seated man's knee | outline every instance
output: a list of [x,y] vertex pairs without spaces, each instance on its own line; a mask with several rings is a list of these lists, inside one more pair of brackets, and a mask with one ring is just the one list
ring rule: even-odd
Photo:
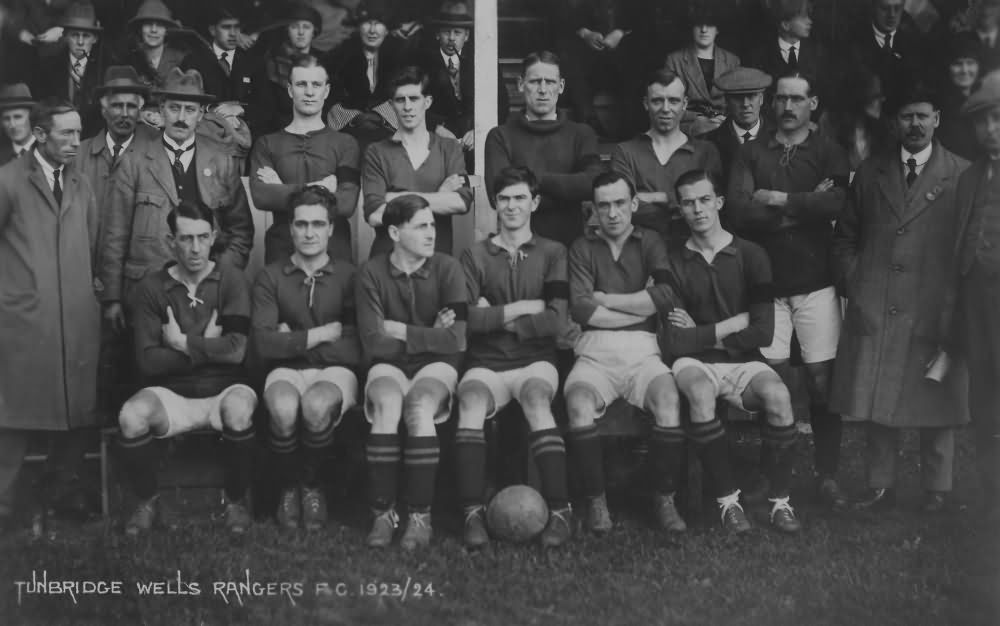
[[457,392],[459,408],[459,428],[470,429],[482,429],[493,404],[492,394],[487,386],[479,381],[471,380],[462,384]]
[[570,426],[572,428],[582,428],[592,425],[597,417],[602,402],[595,391],[584,385],[578,385],[569,389],[566,393],[566,403]]
[[679,394],[672,374],[663,374],[652,381],[645,394],[645,406],[653,416],[657,425],[663,427],[675,427],[680,425],[679,412]]
[[158,413],[162,413],[164,409],[159,398],[155,393],[145,390],[140,390],[123,404],[118,417],[119,426],[123,435],[128,438],[139,436],[152,429]]
[[232,430],[245,430],[251,426],[257,402],[255,394],[247,388],[239,387],[228,391],[220,401],[220,413],[223,424]]
[[324,430],[331,421],[339,417],[343,400],[343,395],[337,386],[328,382],[318,382],[309,387],[302,396],[302,414],[306,428],[312,431]]
[[532,378],[525,382],[521,389],[518,400],[529,426],[532,431],[555,428],[555,421],[552,411],[552,402],[554,398],[555,392],[547,381],[536,378]]
[[425,378],[416,381],[404,398],[403,407],[403,418],[409,434],[419,436],[432,436],[435,432],[435,419],[440,412],[445,410],[449,392],[447,387],[440,381]]
[[271,429],[277,434],[287,436],[293,433],[297,425],[300,401],[297,389],[289,383],[284,381],[279,381],[269,385],[265,391],[265,402],[269,413]]
[[769,423],[776,426],[791,426],[794,422],[794,418],[789,390],[783,382],[776,376],[769,376],[754,387]]
[[700,370],[690,368],[678,374],[678,386],[688,401],[690,413],[690,420],[694,423],[706,423],[715,419],[716,401],[717,390],[713,382]]
[[384,433],[396,433],[402,415],[403,393],[397,382],[388,378],[381,378],[371,382],[368,386],[365,402],[368,416],[372,423],[373,432]]

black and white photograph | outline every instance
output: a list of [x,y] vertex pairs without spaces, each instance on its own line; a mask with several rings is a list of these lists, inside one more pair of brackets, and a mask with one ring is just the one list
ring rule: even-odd
[[269,626],[997,625],[1000,607],[1000,0],[0,0],[0,625]]

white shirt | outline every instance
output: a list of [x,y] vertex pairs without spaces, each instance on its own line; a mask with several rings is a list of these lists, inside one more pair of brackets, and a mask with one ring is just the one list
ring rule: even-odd
[[[114,141],[109,133],[105,133],[106,142],[109,152],[112,156],[114,153],[115,142]],[[119,157],[126,150],[133,140],[135,135],[134,136],[134,132],[126,141],[121,143],[121,148],[119,153]],[[173,157],[171,154],[171,162],[173,161]],[[182,159],[183,162],[183,156]]]
[[884,48],[885,44],[885,40],[887,36],[891,36],[893,45],[895,44],[896,36],[896,30],[892,31],[889,33],[885,33],[880,30],[873,24],[872,29],[877,43],[880,48]]
[[747,139],[743,137],[748,131],[750,135],[749,141],[755,140],[760,131],[761,127],[760,119],[758,119],[757,123],[749,129],[744,129],[740,127],[734,122],[732,122],[733,129],[741,144],[746,143]]
[[[163,141],[169,146],[175,149],[184,147],[185,151],[180,158],[185,171],[189,168],[194,157],[194,150],[188,148],[193,145],[195,141],[194,135],[182,145],[178,145],[171,139],[163,134]],[[165,147],[165,151],[168,157],[169,164],[173,164],[175,157],[175,153]]]
[[231,70],[234,60],[234,50],[223,50],[213,41],[212,47],[214,55],[218,59],[224,55],[227,62],[228,62]]
[[454,64],[455,68],[460,68],[460,59],[457,54],[453,55],[447,55],[444,51],[439,49],[446,68],[449,66],[449,60]]
[[[55,181],[54,174],[54,168],[37,150],[34,153],[36,159],[41,166],[47,182],[51,190],[54,190],[54,185]],[[61,187],[64,186],[64,178],[61,171],[60,175],[60,183]],[[60,165],[60,170],[64,169]]]
[[78,59],[71,54],[70,53],[69,58],[70,66],[73,67],[79,64],[79,69],[78,71],[81,77],[82,77],[86,70],[88,59],[86,55]]
[[909,168],[906,164],[907,160],[913,158],[916,162],[915,170],[918,177],[931,156],[933,144],[928,144],[928,146],[916,154],[912,154],[905,150],[905,148],[901,148],[901,159],[903,166],[903,173],[904,179],[909,172]]
[[789,50],[795,49],[796,57],[798,59],[800,55],[799,46],[800,42],[790,43],[779,37],[778,41],[781,54],[783,59],[787,64],[789,57]]
[[995,46],[998,33],[998,30],[994,30],[990,32],[976,31],[979,38],[982,43],[988,47],[992,48]]

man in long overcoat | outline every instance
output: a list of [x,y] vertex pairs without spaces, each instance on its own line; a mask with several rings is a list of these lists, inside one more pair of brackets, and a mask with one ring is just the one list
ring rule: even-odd
[[34,151],[0,169],[0,372],[0,526],[9,526],[13,511],[13,488],[25,455],[30,431],[53,431],[53,444],[48,463],[59,484],[66,485],[79,469],[83,457],[86,429],[100,425],[96,405],[96,380],[99,349],[100,312],[91,265],[98,237],[98,208],[88,180],[77,172],[74,160],[80,143],[81,121],[77,110],[67,102],[43,102],[32,110],[32,124],[37,142]]
[[952,255],[958,222],[955,201],[957,179],[968,163],[932,140],[940,119],[935,94],[917,84],[898,97],[893,121],[900,146],[864,162],[856,173],[845,211],[835,229],[834,252],[849,301],[837,354],[830,408],[846,416],[870,422],[868,433],[868,491],[856,506],[880,510],[894,503],[894,475],[901,428],[919,428],[922,480],[925,491],[924,509],[929,512],[941,510],[952,487],[954,430],[967,416],[959,407],[952,372],[941,383],[927,377],[929,364],[935,360],[946,341],[943,332],[944,296],[952,276]]

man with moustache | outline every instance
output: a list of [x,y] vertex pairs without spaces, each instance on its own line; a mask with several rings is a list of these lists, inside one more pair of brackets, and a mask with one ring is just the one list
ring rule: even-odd
[[0,490],[0,527],[9,528],[12,522],[14,488],[32,431],[49,431],[51,443],[41,497],[44,509],[51,507],[75,515],[87,515],[89,506],[79,478],[90,429],[102,425],[96,404],[97,368],[100,345],[100,309],[95,292],[99,284],[92,270],[98,239],[98,205],[87,178],[77,171],[75,160],[80,144],[81,122],[77,110],[65,100],[44,100],[32,109],[31,122],[36,143],[30,152],[0,169],[0,354]]
[[265,237],[265,260],[268,264],[285,259],[294,251],[289,225],[288,198],[308,185],[321,185],[336,196],[334,231],[329,240],[329,253],[335,258],[347,261],[353,260],[349,219],[356,210],[359,192],[359,148],[356,140],[351,136],[328,127],[323,120],[323,108],[331,89],[327,71],[312,54],[296,57],[290,73],[288,89],[292,101],[293,121],[282,130],[258,138],[251,153],[250,168],[250,191],[255,207],[260,210],[271,212],[274,220]]
[[[841,327],[841,313],[830,260],[833,221],[840,216],[845,200],[849,169],[844,149],[810,129],[810,117],[819,105],[811,78],[797,72],[778,78],[773,104],[778,127],[764,139],[741,145],[731,168],[727,198],[731,225],[736,233],[762,245],[769,255],[774,274],[775,320],[774,343],[761,349],[762,355],[788,385],[793,332],[799,340],[809,390],[811,423],[815,439],[816,491],[827,506],[842,510],[848,502],[836,482],[841,436],[841,416],[828,410],[829,385]],[[767,490],[764,483],[750,498]]]
[[917,82],[888,104],[900,149],[865,161],[855,175],[844,212],[837,221],[833,249],[848,301],[831,392],[831,410],[868,423],[868,492],[857,506],[880,511],[894,504],[895,468],[902,428],[917,428],[920,434],[920,460],[925,512],[941,512],[952,487],[955,427],[967,420],[952,394],[954,386],[926,378],[928,365],[936,359],[944,343],[941,324],[945,308],[943,295],[953,277],[953,253],[959,213],[955,211],[956,184],[969,163],[951,153],[933,139],[940,120],[936,94]]
[[105,316],[114,317],[121,314],[114,310],[127,302],[132,287],[148,273],[161,267],[173,257],[167,247],[166,215],[183,200],[193,203],[203,203],[215,214],[219,232],[215,261],[242,269],[246,264],[253,240],[254,228],[245,191],[234,159],[215,144],[195,135],[196,126],[204,116],[204,105],[214,100],[213,96],[204,93],[201,77],[196,70],[183,71],[176,67],[170,74],[163,89],[153,94],[162,99],[160,108],[165,124],[160,140],[151,142],[143,150],[124,155],[114,177],[101,263],[108,278],[103,299],[109,308]]
[[612,155],[611,169],[634,182],[639,206],[632,223],[658,232],[670,246],[683,244],[690,232],[679,212],[674,184],[679,175],[693,169],[706,169],[717,173],[722,170],[718,152],[712,144],[702,139],[691,138],[680,129],[687,104],[685,84],[672,70],[663,69],[652,74],[647,80],[643,106],[649,118],[649,130],[628,141],[617,145]]
[[27,86],[23,83],[0,86],[0,124],[2,128],[5,141],[0,146],[0,165],[6,164],[10,160],[19,158],[29,152],[35,141],[30,121],[30,112],[35,103]]
[[724,92],[727,117],[719,127],[702,137],[713,143],[719,151],[722,165],[723,181],[727,178],[732,161],[739,146],[766,136],[770,130],[771,123],[760,114],[764,99],[764,91],[773,84],[771,76],[755,68],[738,68],[719,76],[715,84]]

